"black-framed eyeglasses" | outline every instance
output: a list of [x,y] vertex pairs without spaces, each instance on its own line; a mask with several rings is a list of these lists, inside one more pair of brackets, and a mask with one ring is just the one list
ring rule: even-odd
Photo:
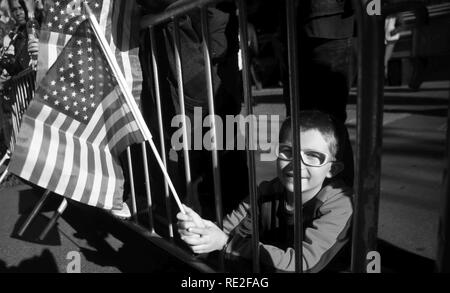
[[[320,167],[326,164],[332,162],[336,162],[332,159],[330,154],[314,150],[305,149],[300,151],[302,161],[305,165],[313,167]],[[276,154],[279,159],[285,161],[293,161],[293,147],[289,145],[279,144],[276,150]]]

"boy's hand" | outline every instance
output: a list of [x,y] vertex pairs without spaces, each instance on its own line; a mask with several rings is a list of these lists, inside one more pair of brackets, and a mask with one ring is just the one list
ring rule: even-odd
[[190,232],[200,235],[200,237],[190,236],[182,236],[182,240],[186,242],[190,247],[194,253],[198,253],[199,254],[204,253],[208,253],[217,250],[222,250],[226,244],[228,240],[228,235],[224,232],[212,222],[207,220],[202,220],[206,227],[202,228],[193,227],[186,229]]
[[178,227],[178,231],[181,236],[194,236],[199,237],[200,235],[189,232],[188,229],[191,228],[197,227],[198,228],[203,228],[205,227],[204,220],[194,211],[190,208],[184,205],[183,206],[186,212],[186,214],[179,212],[176,217],[177,217],[178,221],[177,225]]

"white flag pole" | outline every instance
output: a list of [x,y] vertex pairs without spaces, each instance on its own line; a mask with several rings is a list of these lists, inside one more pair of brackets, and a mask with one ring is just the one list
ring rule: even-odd
[[83,2],[86,11],[91,25],[95,34],[106,57],[108,62],[111,67],[121,89],[133,115],[145,140],[149,141],[152,150],[163,173],[166,178],[173,195],[181,212],[185,214],[185,210],[182,205],[178,195],[169,176],[160,156],[152,140],[152,136],[139,110],[130,90],[117,62],[115,57],[110,48],[104,36],[101,32],[99,26],[95,17],[87,3],[88,2]]

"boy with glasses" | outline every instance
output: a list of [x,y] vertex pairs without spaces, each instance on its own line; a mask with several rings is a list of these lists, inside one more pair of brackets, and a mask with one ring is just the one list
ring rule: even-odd
[[[331,265],[330,263],[349,241],[352,210],[352,190],[336,177],[344,168],[342,161],[345,139],[345,126],[339,123],[326,114],[316,111],[302,111],[300,115],[301,157],[301,175],[303,216],[303,271],[308,272],[317,272],[336,265],[336,261]],[[272,180],[261,183],[258,189],[258,201],[260,205],[260,254],[261,264],[266,268],[282,271],[295,271],[294,228],[294,208],[293,151],[291,121],[288,117],[280,129],[277,165],[278,177]],[[252,228],[249,202],[244,202],[223,220],[223,230],[219,229],[214,223],[200,218],[195,212],[188,208],[186,214],[178,213],[178,227],[181,238],[196,253],[206,253],[217,250],[225,250],[228,259],[252,258],[252,244],[251,240]]]

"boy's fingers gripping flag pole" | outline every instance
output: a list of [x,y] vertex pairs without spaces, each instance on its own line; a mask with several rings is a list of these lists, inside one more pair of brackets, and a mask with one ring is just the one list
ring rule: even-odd
[[87,2],[82,2],[87,13],[90,23],[104,53],[108,62],[112,69],[125,98],[127,104],[130,106],[132,114],[136,120],[144,138],[144,139],[148,141],[160,167],[168,182],[170,188],[179,208],[182,213],[186,213],[183,207],[176,191],[156,148],[152,139],[152,136],[136,104],[125,80],[114,56],[106,40],[100,31],[98,23]]

